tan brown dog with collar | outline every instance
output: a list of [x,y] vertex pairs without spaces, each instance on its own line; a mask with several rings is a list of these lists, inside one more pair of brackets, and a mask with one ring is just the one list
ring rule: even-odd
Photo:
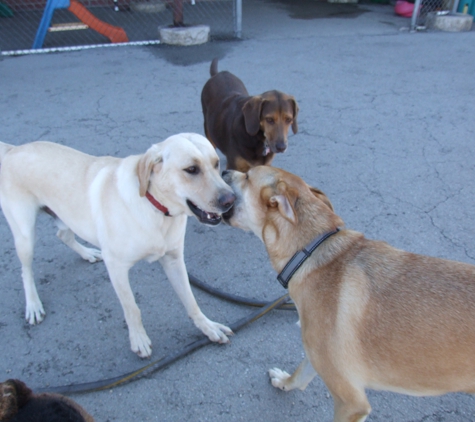
[[204,86],[201,96],[205,133],[210,142],[227,157],[227,168],[246,172],[249,168],[259,165],[270,165],[275,154],[284,152],[287,148],[287,139],[289,128],[292,128],[293,133],[297,133],[298,129],[297,121],[298,107],[295,97],[276,90],[268,91],[256,96],[250,96],[242,81],[231,73],[226,71],[218,72],[217,65],[219,60],[213,59],[210,69],[211,77]]
[[475,393],[475,266],[411,253],[396,249],[384,242],[365,239],[364,234],[344,229],[336,231],[344,222],[333,211],[331,203],[321,191],[310,187],[299,177],[275,168],[259,166],[246,173],[224,171],[224,180],[231,185],[237,197],[234,207],[224,215],[225,220],[233,226],[252,231],[263,240],[274,268],[288,283],[293,264],[287,265],[293,256],[322,235],[327,236],[295,272],[288,285],[290,295],[297,307],[300,319],[305,358],[293,375],[275,368],[269,371],[273,385],[283,390],[304,389],[318,372],[334,398],[335,422],[362,422],[371,411],[364,389],[384,390],[413,395],[437,395],[453,392]]

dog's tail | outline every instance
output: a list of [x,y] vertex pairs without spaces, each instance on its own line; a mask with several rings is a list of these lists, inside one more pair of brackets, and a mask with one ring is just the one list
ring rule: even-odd
[[219,59],[218,58],[214,58],[212,61],[210,68],[210,73],[211,77],[216,75],[218,72],[218,63]]
[[1,142],[0,143],[0,164],[7,152],[11,150],[15,146]]

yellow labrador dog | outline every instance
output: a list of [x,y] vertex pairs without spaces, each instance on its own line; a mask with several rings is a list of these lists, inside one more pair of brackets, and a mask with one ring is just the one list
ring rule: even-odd
[[292,376],[278,368],[269,371],[273,386],[286,391],[298,388],[303,390],[318,372],[334,398],[335,422],[364,422],[371,409],[365,393],[366,388],[415,395],[437,395],[452,392],[475,393],[475,266],[411,253],[396,249],[384,242],[365,239],[364,234],[340,228],[344,223],[333,211],[331,203],[321,191],[310,187],[298,177],[276,168],[260,166],[253,168],[246,174],[233,171],[224,172],[224,179],[233,189],[237,197],[234,207],[222,216],[229,224],[255,233],[264,242],[274,268],[279,273],[279,280],[284,285],[288,284],[289,292],[297,307],[306,357]]
[[[151,342],[142,324],[141,315],[129,283],[128,271],[139,260],[160,261],[174,289],[197,327],[213,341],[223,343],[228,342],[227,334],[233,334],[229,328],[210,320],[200,311],[190,287],[184,261],[184,242],[187,216],[196,216],[201,223],[213,225],[220,223],[222,213],[232,206],[235,196],[219,175],[219,158],[207,139],[197,134],[186,133],[173,136],[149,148],[144,154],[122,158],[90,156],[67,147],[47,142],[36,142],[16,147],[0,142],[0,203],[13,234],[16,248],[22,267],[22,275],[26,298],[26,318],[31,325],[41,322],[45,314],[35,286],[32,269],[35,219],[39,210],[44,210],[55,217],[59,229],[57,236],[87,261],[94,262],[103,258],[112,283],[121,303],[129,330],[131,349],[141,357],[151,356]],[[75,234],[100,249],[87,248],[76,241]]]

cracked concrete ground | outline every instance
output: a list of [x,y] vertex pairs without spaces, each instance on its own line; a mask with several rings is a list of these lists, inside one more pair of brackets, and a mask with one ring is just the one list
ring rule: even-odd
[[[408,25],[408,20],[394,15],[392,6],[369,4],[326,10],[327,5],[306,1],[244,1],[244,41],[213,42],[197,47],[128,47],[0,59],[0,140],[16,144],[43,139],[67,145],[92,154],[123,156],[140,153],[156,142],[182,131],[203,132],[200,92],[208,77],[210,59],[220,57],[219,69],[232,71],[242,79],[252,95],[274,88],[294,94],[300,104],[299,133],[291,137],[289,151],[276,157],[274,164],[297,174],[326,192],[348,227],[364,232],[368,238],[382,239],[401,249],[475,264],[475,160],[474,80],[475,56],[475,33],[409,33],[399,29]],[[39,291],[48,316],[41,325],[30,327],[24,322],[24,300],[19,265],[8,226],[0,212],[0,379],[20,378],[33,388],[98,380],[131,371],[144,363],[129,350],[128,336],[121,310],[103,265],[86,263],[57,239],[52,221],[45,216],[39,217],[34,267]],[[330,421],[333,413],[332,400],[320,379],[316,378],[305,391],[284,393],[271,387],[266,371],[275,365],[292,372],[303,357],[295,312],[276,311],[239,332],[229,345],[210,345],[149,377],[112,390],[72,396],[100,421],[254,421]],[[240,295],[271,299],[283,294],[260,241],[250,234],[222,226],[208,228],[190,218],[186,240],[186,260],[189,272],[217,287]],[[188,319],[159,264],[140,263],[131,272],[131,282],[154,348],[153,360],[184,346],[201,335]],[[418,398],[381,392],[368,392],[373,411],[368,421],[429,421],[466,422],[475,420],[475,399],[470,395],[454,394],[433,398]],[[251,312],[248,308],[226,303],[195,290],[198,302],[207,317],[228,324]]]

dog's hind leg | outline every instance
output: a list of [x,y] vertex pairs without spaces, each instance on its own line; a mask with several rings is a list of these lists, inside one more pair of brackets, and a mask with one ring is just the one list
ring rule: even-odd
[[317,373],[306,356],[295,372],[291,375],[286,372],[276,368],[269,370],[269,376],[270,376],[272,385],[277,388],[287,391],[297,388],[304,390],[317,374]]
[[102,255],[100,250],[93,248],[89,248],[82,245],[76,240],[75,235],[62,221],[56,218],[56,223],[58,227],[57,237],[63,241],[69,247],[80,255],[83,259],[88,261],[92,263],[102,260]]
[[354,385],[349,381],[340,375],[336,374],[329,375],[329,379],[327,376],[323,379],[331,393],[334,401],[334,422],[364,422],[372,410],[367,398],[365,392],[364,387],[358,387]]
[[28,322],[33,325],[39,323],[44,319],[45,313],[35,285],[33,271],[32,267],[35,236],[35,223],[38,210],[37,206],[29,200],[19,202],[5,201],[2,201],[2,209],[11,229],[14,239],[17,254],[21,263],[23,284],[25,293],[26,307],[25,317]]

